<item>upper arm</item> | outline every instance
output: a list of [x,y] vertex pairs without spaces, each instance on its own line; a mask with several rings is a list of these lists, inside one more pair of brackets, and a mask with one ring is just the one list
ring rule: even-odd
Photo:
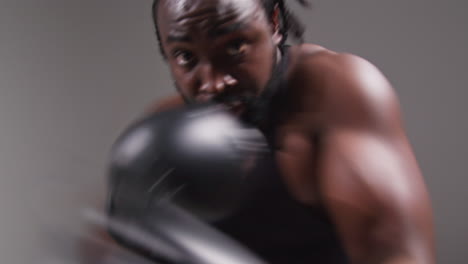
[[359,58],[348,55],[340,55],[333,60],[331,70],[335,78],[324,79],[323,84],[327,90],[325,109],[326,119],[326,132],[321,160],[320,174],[321,190],[324,203],[337,227],[338,232],[351,258],[358,263],[398,263],[407,263],[389,261],[415,261],[410,263],[432,263],[433,259],[431,210],[425,185],[416,161],[401,125],[398,102],[391,86],[379,71],[369,63]]

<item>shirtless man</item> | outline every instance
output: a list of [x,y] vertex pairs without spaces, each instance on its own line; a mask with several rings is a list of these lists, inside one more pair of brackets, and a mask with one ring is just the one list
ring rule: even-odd
[[162,54],[169,66],[177,89],[177,94],[156,103],[155,112],[195,102],[215,101],[226,104],[232,112],[261,129],[269,139],[274,152],[271,169],[262,171],[265,188],[259,193],[260,197],[241,213],[216,224],[218,228],[245,245],[270,263],[383,263],[388,264],[435,263],[435,256],[431,205],[425,184],[402,124],[398,101],[390,83],[377,68],[364,59],[351,54],[338,53],[314,44],[284,45],[288,35],[300,40],[302,33],[300,25],[281,0],[154,0],[153,17]]

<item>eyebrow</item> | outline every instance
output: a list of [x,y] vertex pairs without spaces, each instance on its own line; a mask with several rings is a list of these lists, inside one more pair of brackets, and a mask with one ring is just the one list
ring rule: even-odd
[[243,22],[235,22],[237,23],[233,23],[226,26],[219,27],[214,29],[209,32],[209,36],[214,37],[219,37],[225,35],[241,30],[248,28],[247,24]]
[[166,42],[170,43],[175,42],[191,42],[192,40],[192,39],[189,35],[183,34],[172,34],[170,32],[166,39]]

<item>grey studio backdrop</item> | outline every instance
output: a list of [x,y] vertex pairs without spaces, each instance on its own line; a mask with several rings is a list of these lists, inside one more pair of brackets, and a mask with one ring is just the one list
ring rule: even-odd
[[[150,0],[0,0],[0,262],[12,264],[39,263],[80,263],[76,235],[87,231],[83,222],[83,208],[102,206],[105,195],[106,158],[110,146],[120,130],[154,100],[172,92],[168,71],[159,55],[150,17]],[[462,0],[391,0],[315,0],[313,10],[302,10],[291,0],[293,8],[308,26],[306,39],[336,50],[358,54],[376,64],[392,82],[400,97],[407,129],[428,184],[434,205],[439,263],[465,263],[468,258],[468,232],[466,226],[468,220],[467,129],[466,107],[468,75],[466,65],[468,58],[467,2]]]

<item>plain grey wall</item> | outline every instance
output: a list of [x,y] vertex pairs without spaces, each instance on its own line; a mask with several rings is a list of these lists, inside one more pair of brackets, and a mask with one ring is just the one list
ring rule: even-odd
[[[107,151],[118,132],[150,102],[172,91],[169,75],[159,55],[150,18],[150,0],[0,0],[0,262],[13,264],[36,263],[77,263],[75,234],[83,232],[82,208],[99,206],[105,195],[105,168]],[[466,112],[468,73],[466,69],[468,58],[467,2],[459,0],[431,1],[315,0],[314,10],[302,10],[291,4],[308,26],[307,40],[336,50],[354,53],[366,58],[378,66],[394,85],[400,97],[408,131],[429,186],[435,209],[439,263],[464,263],[468,257],[467,243],[468,201],[466,162],[468,145],[465,137],[468,131]]]

